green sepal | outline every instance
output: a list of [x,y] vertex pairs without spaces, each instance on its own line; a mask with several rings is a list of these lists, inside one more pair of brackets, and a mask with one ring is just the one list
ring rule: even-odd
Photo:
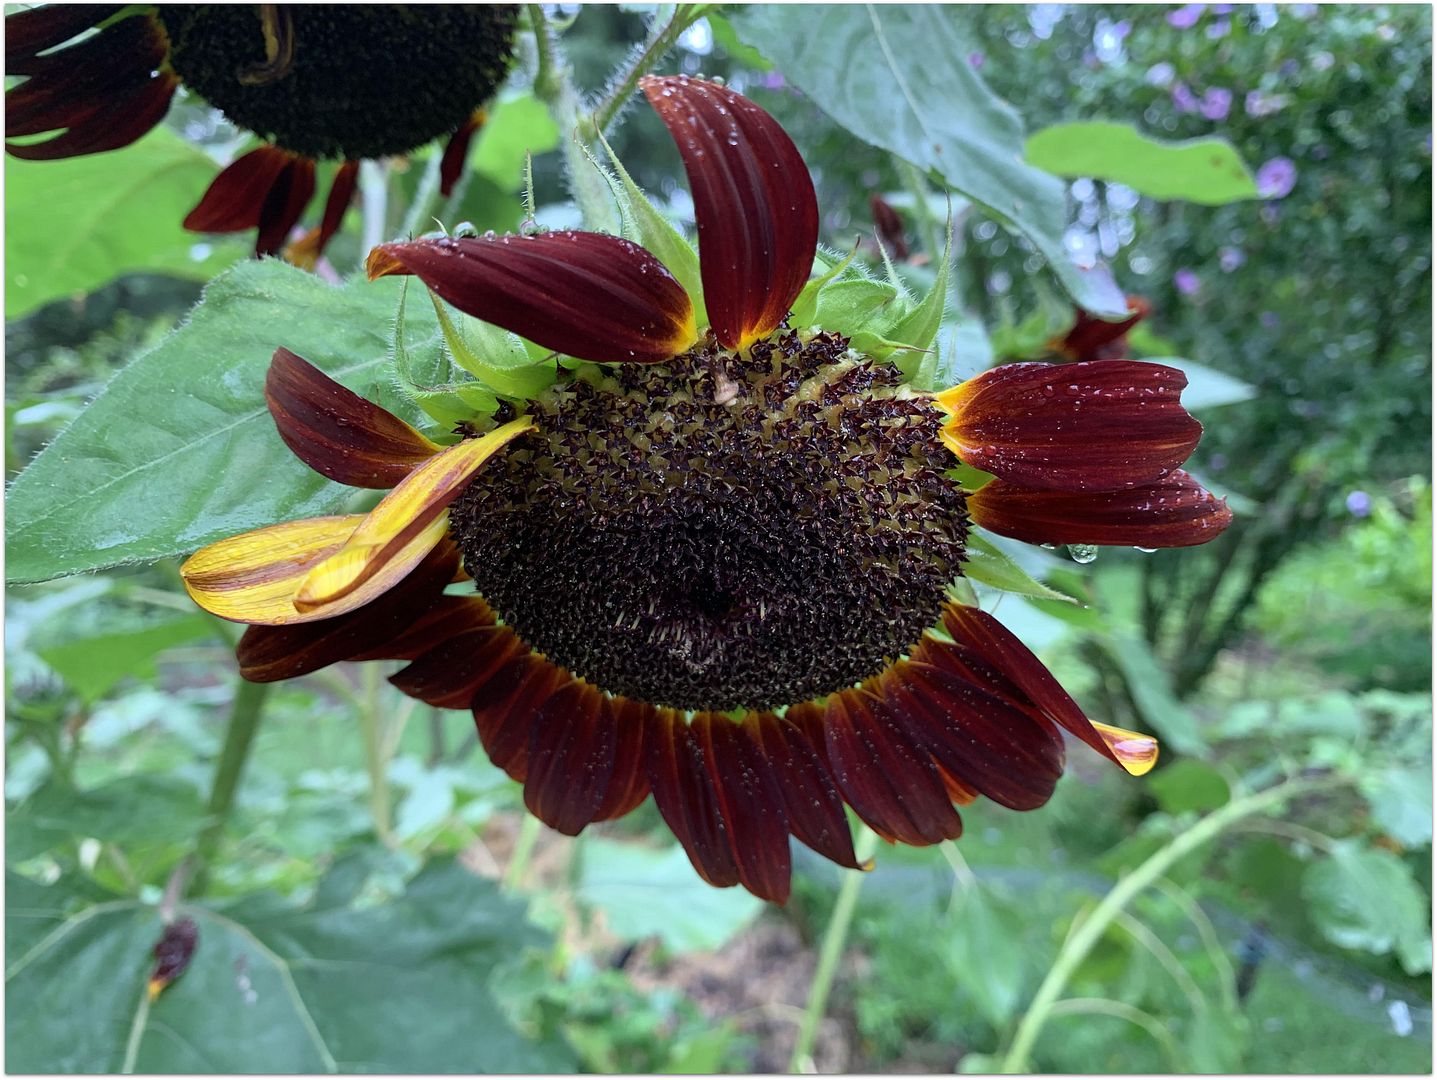
[[807,282],[791,307],[791,325],[797,327],[814,326],[820,292],[848,268],[856,256],[858,250],[857,246],[844,258],[820,248],[815,252],[815,263],[824,263],[829,267],[821,276]]
[[431,297],[445,343],[454,362],[496,395],[526,400],[530,399],[553,383],[555,375],[552,365],[539,363],[552,354],[552,350],[545,350],[536,358],[519,336],[488,323],[460,314],[457,324],[439,297],[431,291]]
[[[394,336],[391,345],[395,389],[402,397],[411,401],[447,431],[459,423],[473,420],[477,416],[491,414],[497,406],[499,399],[474,382],[466,386],[452,382],[432,383],[417,376],[409,349],[404,346],[404,326],[408,287],[407,278],[401,291],[394,322]],[[443,379],[451,375],[451,361],[443,349],[436,349],[438,364],[443,366]],[[436,309],[444,319],[445,314],[436,301]]]
[[948,286],[952,259],[952,232],[950,226],[943,256],[937,267],[934,284],[925,298],[890,329],[889,336],[917,350],[931,350],[932,362],[925,365],[923,357],[909,369],[903,364],[899,365],[910,381],[918,381],[926,365],[929,382],[937,369],[937,350],[932,348],[937,337],[946,306]]
[[866,279],[856,278],[832,282],[818,293],[815,312],[811,322],[826,331],[838,333],[851,338],[865,332],[879,333],[885,323],[892,321],[892,306],[899,301],[899,294],[890,284]]
[[1038,581],[1021,568],[1011,557],[975,531],[970,531],[966,539],[963,574],[967,578],[1001,590],[1032,598],[1078,604],[1078,600]]
[[661,213],[632,179],[607,141],[599,134],[599,139],[612,166],[612,172],[594,163],[609,184],[619,208],[623,235],[644,247],[664,264],[687,293],[693,305],[697,327],[702,330],[709,325],[704,304],[700,260],[694,247]]

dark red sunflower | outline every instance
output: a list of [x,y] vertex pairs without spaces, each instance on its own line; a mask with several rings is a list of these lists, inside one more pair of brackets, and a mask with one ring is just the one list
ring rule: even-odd
[[[798,151],[772,118],[737,93],[701,80],[648,77],[642,88],[676,139],[693,189],[701,258],[691,295],[654,255],[623,238],[580,232],[384,244],[370,255],[370,275],[415,274],[452,305],[575,360],[551,388],[498,414],[446,449],[283,349],[274,355],[265,394],[282,439],[308,465],[343,484],[393,489],[370,514],[284,523],[205,547],[183,567],[190,594],[210,612],[251,625],[238,649],[242,674],[260,682],[294,677],[341,660],[406,660],[393,683],[433,706],[472,709],[484,748],[523,788],[528,809],[565,834],[629,812],[650,795],[705,880],[782,902],[790,889],[790,835],[843,866],[857,866],[844,804],[886,840],[923,845],[960,835],[959,806],[981,795],[1020,811],[1044,804],[1064,769],[1064,730],[1136,775],[1153,765],[1155,740],[1089,720],[1030,651],[991,615],[954,598],[975,527],[1044,542],[1179,546],[1211,540],[1229,523],[1229,510],[1180,470],[1201,430],[1179,403],[1180,371],[1128,361],[1002,366],[939,395],[917,391],[896,366],[817,326],[787,326],[810,283],[819,221],[813,187]],[[997,477],[975,489],[953,480],[954,456]]]
[[[217,234],[257,229],[256,254],[278,253],[314,195],[317,159],[341,159],[320,223],[288,252],[293,261],[312,266],[338,228],[355,190],[359,159],[404,154],[440,136],[449,136],[441,167],[442,192],[450,193],[486,104],[509,71],[517,9],[514,5],[170,4],[160,5],[51,4],[6,17],[6,73],[25,79],[6,93],[6,151],[25,159],[58,159],[114,150],[134,142],[162,121],[177,88],[184,85],[267,143],[228,165],[185,219],[186,229]],[[44,141],[9,141],[51,133]]]

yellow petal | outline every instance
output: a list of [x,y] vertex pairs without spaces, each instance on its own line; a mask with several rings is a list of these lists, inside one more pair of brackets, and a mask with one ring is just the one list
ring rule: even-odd
[[1091,724],[1115,756],[1120,764],[1131,776],[1143,776],[1154,767],[1159,755],[1159,746],[1155,737],[1096,722]]
[[341,549],[364,519],[363,515],[343,515],[300,520],[271,526],[219,541],[196,552],[180,569],[186,589],[197,604],[216,615],[237,622],[270,625],[310,621],[321,616],[307,616],[295,610],[292,601],[299,584],[315,566]]
[[442,537],[447,527],[447,508],[489,458],[504,445],[535,427],[527,417],[521,417],[479,438],[466,440],[435,455],[410,473],[365,518],[342,548],[308,571],[294,597],[295,608],[308,613],[322,611],[328,616],[359,606],[351,601],[359,592],[372,599],[404,577]]
[[960,411],[965,400],[971,394],[971,385],[975,380],[968,380],[935,395],[934,400],[939,407],[949,414],[955,414]]

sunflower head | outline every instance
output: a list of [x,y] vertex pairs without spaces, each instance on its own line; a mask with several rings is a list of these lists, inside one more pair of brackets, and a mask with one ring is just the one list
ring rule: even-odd
[[[393,489],[369,515],[287,523],[211,545],[183,568],[192,596],[213,612],[251,625],[238,650],[243,674],[262,681],[295,676],[339,660],[405,659],[393,683],[432,705],[470,709],[489,756],[523,785],[528,809],[566,834],[626,813],[650,795],[706,880],[781,901],[789,894],[790,835],[844,866],[857,866],[844,805],[889,841],[931,845],[962,832],[958,807],[981,796],[1019,810],[1044,804],[1064,769],[1064,730],[1135,775],[1153,766],[1154,739],[1091,721],[1017,638],[961,596],[978,528],[1040,543],[1180,546],[1209,540],[1229,523],[1229,510],[1180,469],[1201,431],[1179,402],[1182,372],[1134,361],[1004,365],[951,388],[930,385],[948,263],[925,301],[835,264],[813,281],[818,215],[812,183],[796,147],[769,114],[722,85],[680,77],[644,79],[643,90],[675,138],[694,193],[698,257],[614,166],[632,239],[567,230],[520,237],[442,237],[382,245],[370,254],[370,276],[415,275],[431,288],[456,361],[481,378],[503,407],[462,427],[461,441],[444,448],[282,349],[272,363],[266,397],[282,438],[309,465],[341,483]],[[445,304],[487,324],[483,348],[558,360],[531,390],[455,332]]]

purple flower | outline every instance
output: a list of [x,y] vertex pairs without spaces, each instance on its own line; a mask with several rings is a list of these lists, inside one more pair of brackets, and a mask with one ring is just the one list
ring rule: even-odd
[[1224,120],[1228,115],[1232,106],[1233,95],[1231,91],[1223,88],[1215,87],[1205,90],[1199,108],[1202,115],[1208,120],[1217,121]]
[[1175,75],[1175,69],[1172,64],[1164,61],[1153,65],[1146,73],[1145,80],[1149,85],[1165,87],[1170,85]]
[[1363,490],[1354,490],[1348,494],[1345,501],[1348,510],[1354,517],[1365,518],[1371,513],[1371,497]]
[[971,67],[975,70],[979,70],[983,67],[986,60],[985,54],[980,51],[974,51],[969,54],[968,61]]
[[1209,24],[1205,31],[1206,36],[1210,39],[1219,39],[1228,35],[1231,29],[1231,24],[1230,20],[1226,18],[1216,20]]
[[1243,265],[1246,260],[1245,253],[1239,248],[1231,246],[1221,248],[1219,261],[1221,269],[1227,273],[1231,273]]
[[1276,313],[1272,311],[1262,311],[1259,316],[1260,325],[1264,328],[1270,330],[1276,329],[1280,324],[1280,320]]
[[1293,189],[1297,178],[1297,169],[1292,160],[1284,156],[1279,156],[1268,160],[1259,167],[1256,176],[1256,185],[1260,196],[1269,199],[1285,198]]
[[1180,113],[1191,113],[1197,111],[1199,105],[1198,98],[1184,82],[1177,82],[1172,86],[1171,93],[1174,106]]
[[1198,292],[1201,287],[1201,282],[1198,276],[1193,270],[1184,267],[1177,270],[1174,275],[1173,280],[1175,286],[1180,293],[1186,296],[1191,296]]
[[765,74],[763,80],[763,85],[766,89],[773,90],[781,89],[785,87],[786,81],[782,73],[776,71],[772,71]]
[[1168,24],[1180,29],[1187,29],[1193,27],[1199,20],[1207,5],[1198,3],[1196,4],[1186,4],[1168,13],[1166,17]]
[[1282,94],[1268,94],[1261,91],[1249,91],[1245,97],[1244,106],[1246,114],[1257,119],[1276,113],[1287,107],[1291,100],[1290,95]]

